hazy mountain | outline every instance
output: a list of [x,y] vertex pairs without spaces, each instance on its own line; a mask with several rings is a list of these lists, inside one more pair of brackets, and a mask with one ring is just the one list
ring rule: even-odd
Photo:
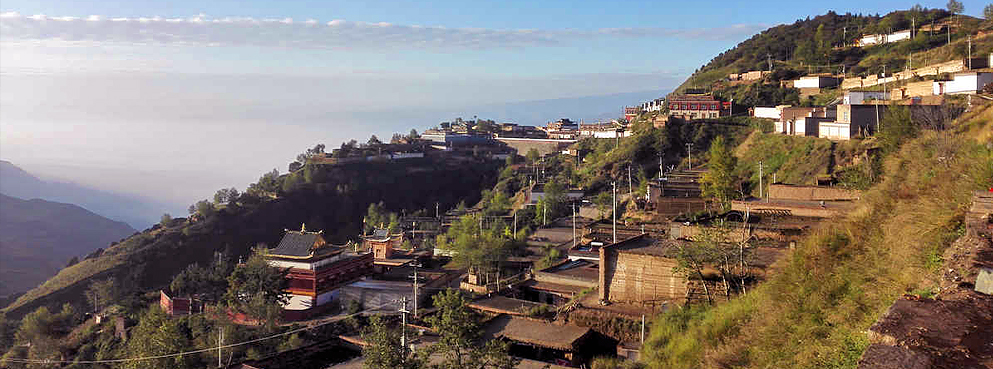
[[133,234],[136,230],[125,223],[108,219],[75,205],[54,202],[38,199],[24,200],[0,194],[0,265],[0,296],[28,290],[49,278],[66,265],[67,261],[74,256],[81,257],[101,247],[107,248],[108,244]]
[[45,181],[36,177],[7,161],[0,160],[0,193],[22,199],[32,199],[37,198],[52,201],[74,204],[105,217],[126,222],[132,227],[142,229],[156,223],[165,209],[162,205],[132,196],[103,191],[71,183]]

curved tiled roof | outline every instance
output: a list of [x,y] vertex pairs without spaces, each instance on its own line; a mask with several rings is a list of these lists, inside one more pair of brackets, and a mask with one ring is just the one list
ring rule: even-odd
[[316,245],[321,238],[321,234],[318,232],[294,231],[287,231],[277,247],[269,250],[269,254],[276,255],[296,257],[306,257],[312,255]]

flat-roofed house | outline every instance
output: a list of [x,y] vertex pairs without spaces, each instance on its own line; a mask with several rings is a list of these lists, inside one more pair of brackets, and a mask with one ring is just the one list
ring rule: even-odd
[[836,86],[840,83],[840,79],[832,76],[805,76],[793,81],[793,87],[798,89],[805,88],[824,88]]
[[975,94],[983,89],[987,85],[993,82],[993,72],[962,72],[954,74],[952,81],[933,81],[933,95],[956,94]]
[[841,104],[837,106],[837,112],[836,121],[832,122],[821,122],[818,131],[817,136],[821,138],[826,138],[836,140],[847,140],[858,137],[865,137],[874,134],[878,128],[879,120],[884,116],[888,106],[884,105],[859,105]]
[[374,257],[372,253],[352,252],[347,246],[338,246],[327,243],[323,237],[323,231],[311,232],[303,228],[299,231],[287,230],[277,247],[268,250],[266,257],[269,264],[275,267],[289,269],[287,276],[289,280],[287,291],[291,295],[284,306],[284,320],[294,320],[305,319],[321,312],[334,300],[338,288],[371,273],[373,269]]

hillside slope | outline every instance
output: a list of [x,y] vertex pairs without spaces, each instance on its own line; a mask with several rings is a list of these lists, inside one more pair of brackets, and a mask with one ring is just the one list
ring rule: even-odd
[[27,291],[52,276],[73,257],[80,257],[112,242],[130,235],[136,231],[126,224],[108,219],[75,205],[52,202],[39,199],[24,200],[0,194],[0,280],[0,296]]
[[[956,16],[953,21],[949,13],[942,9],[921,9],[917,12],[909,10],[895,11],[885,15],[840,14],[830,11],[825,14],[770,28],[721,53],[695,71],[676,91],[694,88],[710,89],[713,83],[726,78],[729,74],[758,70],[769,71],[771,61],[773,74],[769,81],[788,80],[807,73],[842,73],[862,76],[881,72],[884,65],[891,71],[899,71],[911,65],[918,68],[924,64],[941,62],[964,58],[968,53],[966,32],[993,29],[993,22],[965,16]],[[961,24],[960,32],[943,33],[918,32],[914,40],[867,47],[850,47],[861,35],[910,29],[915,23],[918,27],[933,24],[938,28],[947,21]],[[993,51],[993,40],[973,38],[973,55],[985,55]],[[738,97],[735,102],[743,102],[745,97]]]
[[927,132],[903,145],[900,150],[885,159],[883,179],[864,194],[857,209],[846,217],[817,229],[797,246],[795,253],[781,264],[782,271],[746,295],[711,308],[704,307],[677,309],[658,317],[642,352],[649,366],[655,368],[728,368],[732,367],[853,368],[869,343],[866,331],[898,297],[906,293],[930,295],[944,267],[944,250],[965,231],[962,221],[973,191],[993,185],[993,143],[990,139],[993,104],[960,118],[953,132]]
[[370,204],[382,202],[388,210],[399,212],[429,211],[433,214],[436,203],[442,210],[452,208],[461,200],[471,203],[478,202],[481,188],[493,187],[502,162],[487,160],[454,161],[441,159],[425,158],[401,162],[363,163],[338,166],[308,166],[294,174],[279,176],[275,198],[243,194],[238,201],[221,206],[202,220],[192,222],[186,219],[176,219],[167,227],[156,226],[89,256],[78,264],[62,270],[54,277],[28,292],[2,311],[9,317],[17,318],[41,306],[57,307],[66,302],[84,305],[83,292],[92,280],[113,277],[120,281],[125,294],[136,294],[168,284],[174,275],[193,263],[208,263],[216,252],[223,252],[235,260],[247,254],[252,246],[262,243],[272,246],[278,242],[285,229],[299,229],[303,223],[308,229],[323,230],[328,241],[337,244],[356,239],[361,232],[362,220]]

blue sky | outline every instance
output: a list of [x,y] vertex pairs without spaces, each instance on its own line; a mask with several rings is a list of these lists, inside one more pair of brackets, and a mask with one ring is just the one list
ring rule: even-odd
[[[154,192],[170,201],[186,204],[210,195],[216,188],[245,185],[273,167],[283,170],[296,153],[320,141],[333,147],[349,139],[427,128],[457,115],[486,111],[513,111],[486,108],[506,103],[632,93],[649,98],[669,90],[709,59],[763,29],[832,10],[841,13],[881,13],[910,7],[914,3],[843,1],[829,3],[794,1],[728,2],[706,1],[417,1],[82,1],[4,0],[0,10],[0,157],[33,171],[120,191]],[[533,124],[560,118],[561,110],[515,115],[510,113],[489,118]],[[583,101],[569,117],[581,119],[604,114]],[[978,15],[984,3],[964,0],[967,14]],[[944,7],[943,2],[920,2],[927,7]],[[621,106],[608,106],[606,111],[620,111]]]

